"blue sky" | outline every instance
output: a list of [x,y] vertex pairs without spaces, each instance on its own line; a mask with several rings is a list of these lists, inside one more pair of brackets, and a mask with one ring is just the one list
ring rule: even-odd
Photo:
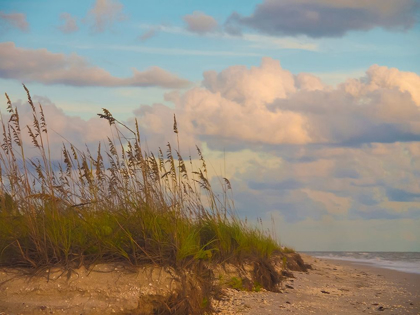
[[[420,43],[419,2],[415,0],[332,1],[325,0],[193,1],[120,1],[114,0],[80,1],[0,1],[0,85],[16,104],[23,106],[25,95],[20,83],[25,83],[36,99],[48,106],[52,120],[63,122],[55,127],[76,141],[98,142],[104,134],[87,125],[100,127],[95,116],[103,106],[128,123],[137,117],[142,125],[142,132],[151,145],[164,145],[171,137],[171,118],[176,112],[187,148],[197,144],[203,148],[216,173],[220,173],[223,151],[227,152],[228,174],[233,182],[238,213],[251,219],[277,220],[281,241],[302,250],[420,250],[420,185],[418,179],[420,172]],[[78,126],[69,128],[69,121]]]

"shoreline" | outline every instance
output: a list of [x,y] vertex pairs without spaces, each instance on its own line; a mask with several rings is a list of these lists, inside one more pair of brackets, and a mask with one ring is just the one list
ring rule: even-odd
[[[345,266],[352,267],[356,270],[361,270],[365,272],[373,273],[381,276],[388,280],[401,286],[405,286],[409,291],[414,290],[414,292],[420,292],[420,274],[407,272],[376,266],[370,265],[366,263],[351,261],[331,259],[321,258],[326,261],[330,261],[337,265],[341,265]],[[318,258],[313,257],[317,260]]]
[[[382,254],[391,254],[395,256],[400,253],[396,252],[336,252],[339,254],[338,256],[333,252],[301,252],[301,254],[307,255],[316,258],[329,260],[349,262],[354,263],[358,265],[364,265],[374,267],[381,269],[385,269],[397,271],[404,273],[415,274],[420,275],[420,252],[400,252],[404,255],[409,254],[415,254],[419,259],[418,261],[412,260],[412,261],[403,259],[399,260],[389,259]],[[351,255],[352,253],[356,254],[357,258]],[[342,253],[347,255],[340,255]]]

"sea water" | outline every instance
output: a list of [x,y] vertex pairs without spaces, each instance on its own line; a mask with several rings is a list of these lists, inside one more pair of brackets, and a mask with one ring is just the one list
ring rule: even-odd
[[336,252],[303,252],[314,257],[326,259],[344,260],[366,265],[370,265],[374,267],[386,268],[408,273],[420,274],[420,252]]

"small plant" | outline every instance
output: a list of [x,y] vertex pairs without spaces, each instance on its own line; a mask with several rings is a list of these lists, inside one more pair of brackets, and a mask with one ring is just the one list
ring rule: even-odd
[[226,284],[231,288],[240,291],[245,291],[260,292],[263,288],[263,286],[257,281],[252,282],[247,279],[245,279],[238,277],[233,277],[229,279],[229,280]]
[[208,308],[209,304],[210,304],[209,301],[208,297],[203,297],[201,304],[201,308],[205,309]]
[[263,288],[263,287],[260,283],[256,282],[255,281],[253,287],[252,291],[256,292],[260,292]]
[[231,288],[240,291],[244,291],[246,290],[243,284],[243,279],[238,277],[233,277],[228,281],[227,285]]
[[288,257],[284,256],[282,258],[282,269],[285,270],[287,269],[287,258]]
[[281,249],[283,253],[295,253],[295,250],[293,248],[287,247],[282,247]]

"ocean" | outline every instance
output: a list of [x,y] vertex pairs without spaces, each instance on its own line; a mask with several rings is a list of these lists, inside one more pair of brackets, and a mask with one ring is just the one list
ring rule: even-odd
[[326,259],[343,260],[376,267],[395,270],[408,273],[420,274],[420,252],[346,252],[339,252],[336,251],[332,252],[302,252],[314,257]]

